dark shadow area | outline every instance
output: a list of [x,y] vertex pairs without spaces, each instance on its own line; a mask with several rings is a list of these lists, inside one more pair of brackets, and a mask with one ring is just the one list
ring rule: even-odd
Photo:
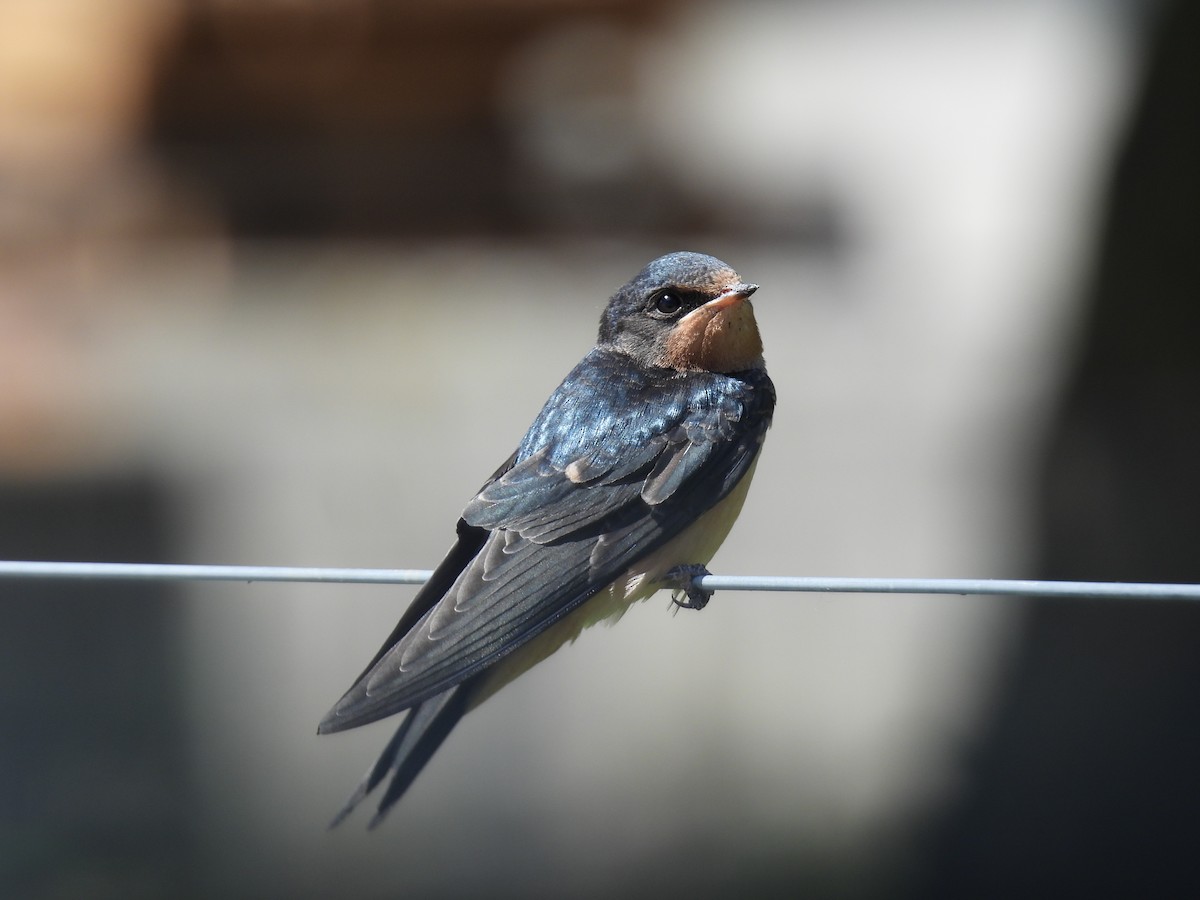
[[[190,896],[190,813],[179,647],[182,609],[178,595],[166,584],[5,580],[0,585],[0,716],[6,725],[0,748],[0,892],[9,897],[157,898]],[[158,484],[148,479],[116,479],[0,485],[0,557],[8,559],[57,559],[99,561],[167,561],[172,555],[167,505]]]
[[[912,895],[922,897],[1200,897],[1200,609],[1188,604],[1031,603],[993,722],[967,767],[968,783],[961,801],[938,826],[928,872]],[[1067,386],[1039,466],[1039,578],[1200,582],[1200,252],[1200,5],[1175,2],[1164,9],[1150,49],[1149,68],[1112,181],[1078,364]]]
[[[573,209],[584,218],[576,226],[623,229],[693,223],[694,209],[663,190],[660,174],[643,158],[597,182],[558,180],[523,157],[502,96],[510,68],[526,46],[576,22],[597,17],[631,33],[662,13],[667,4],[605,3],[579,0],[564,4],[436,6],[358,2],[330,7],[196,5],[187,10],[176,42],[163,54],[152,100],[149,142],[172,175],[220,206],[220,214],[235,235],[253,237],[435,237],[502,234],[516,237],[567,225]],[[618,98],[630,105],[634,83],[631,74]],[[596,87],[583,78],[573,88],[585,94]]]
[[[186,8],[175,36],[158,56],[147,125],[146,146],[174,184],[200,199],[237,238],[419,239],[573,236],[692,234],[730,226],[723,211],[684,190],[668,171],[675,161],[655,153],[643,137],[633,139],[622,162],[593,171],[570,156],[587,146],[587,157],[638,132],[638,53],[676,4],[575,0],[565,3],[433,5],[389,4],[363,1],[331,6],[197,4]],[[837,197],[814,194],[788,222],[737,222],[762,238],[835,247],[845,236]],[[574,60],[564,48],[586,28],[600,28],[617,38],[589,60]],[[547,48],[559,48],[532,73]]]

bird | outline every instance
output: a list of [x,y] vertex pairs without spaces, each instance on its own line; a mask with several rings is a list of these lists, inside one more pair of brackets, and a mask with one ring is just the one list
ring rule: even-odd
[[721,259],[681,250],[654,259],[610,298],[602,314],[596,344],[553,392],[515,450],[467,504],[456,524],[456,541],[367,666],[319,724],[318,734],[343,731],[407,711],[407,716],[329,827],[335,827],[390,775],[369,828],[374,828],[407,790],[463,715],[598,621],[616,622],[632,604],[671,586],[675,608],[703,609],[712,593],[695,585],[741,510],[775,408],[776,390],[766,371],[761,337],[750,299],[757,289]]

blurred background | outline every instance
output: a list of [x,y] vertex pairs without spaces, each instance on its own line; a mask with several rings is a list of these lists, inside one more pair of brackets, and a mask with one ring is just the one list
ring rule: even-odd
[[[649,259],[676,248],[714,253],[763,286],[755,300],[780,405],[742,520],[710,568],[724,574],[1040,577],[1200,581],[1199,475],[1200,6],[1183,2],[1040,0],[791,2],[712,0],[338,0],[8,0],[0,6],[0,558],[432,568],[452,541],[455,517],[591,342],[606,298]],[[0,582],[0,886],[13,898],[778,896],[826,898],[1195,896],[1200,888],[1200,611],[1186,606],[961,598],[720,594],[703,613],[672,616],[664,594],[552,659],[466,719],[383,827],[367,834],[362,813],[331,833],[324,827],[392,731],[392,722],[318,740],[314,727],[394,625],[413,588],[285,585],[86,584]]]

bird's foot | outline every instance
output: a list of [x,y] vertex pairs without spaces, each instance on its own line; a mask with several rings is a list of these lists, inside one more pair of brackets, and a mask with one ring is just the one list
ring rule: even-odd
[[667,572],[665,578],[666,583],[673,587],[671,599],[676,609],[682,608],[699,610],[704,608],[715,592],[698,587],[694,579],[711,574],[703,564],[679,565]]

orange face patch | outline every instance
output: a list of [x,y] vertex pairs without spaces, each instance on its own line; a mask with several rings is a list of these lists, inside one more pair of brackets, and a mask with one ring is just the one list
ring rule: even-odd
[[677,323],[667,338],[661,365],[679,370],[703,370],[721,373],[743,371],[761,364],[763,347],[751,304],[745,295],[729,294],[717,298],[690,312]]

